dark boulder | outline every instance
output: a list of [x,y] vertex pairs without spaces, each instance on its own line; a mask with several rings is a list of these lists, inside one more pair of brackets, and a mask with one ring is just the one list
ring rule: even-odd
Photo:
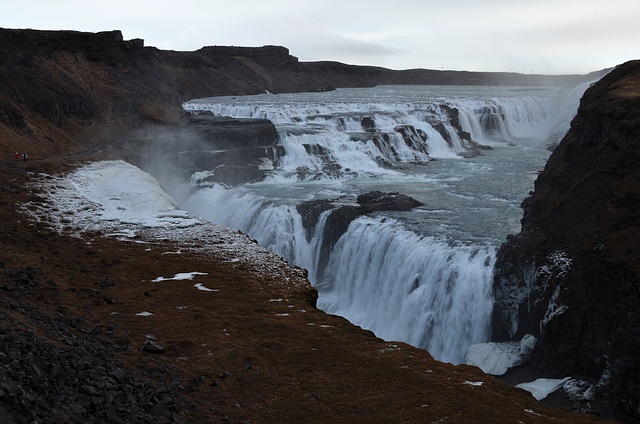
[[[331,250],[340,238],[346,233],[351,222],[361,216],[382,211],[407,211],[423,204],[407,195],[396,193],[385,193],[377,191],[373,191],[368,193],[358,196],[356,205],[343,205],[333,210],[328,216],[323,230],[319,264],[318,269],[322,272],[328,262]],[[327,210],[334,208],[335,204],[327,199],[302,203],[298,208],[303,218],[303,223],[308,235],[311,234],[321,214]]]
[[376,125],[374,119],[370,116],[366,116],[361,119],[361,124],[364,131],[369,132],[375,132],[376,130]]
[[398,193],[386,193],[378,191],[372,191],[358,196],[357,203],[367,208],[371,208],[372,211],[408,211],[414,208],[422,205],[422,203],[406,195]]
[[101,289],[102,288],[105,288],[115,286],[115,283],[111,280],[109,278],[105,278],[100,284]]
[[143,347],[143,351],[148,353],[155,354],[163,354],[165,353],[165,349],[161,346],[155,343],[151,343],[147,342]]

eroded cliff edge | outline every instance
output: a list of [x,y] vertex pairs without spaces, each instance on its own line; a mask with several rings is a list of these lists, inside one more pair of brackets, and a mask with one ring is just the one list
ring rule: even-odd
[[521,233],[509,237],[499,250],[494,285],[496,299],[492,325],[494,341],[519,340],[526,334],[534,334],[538,340],[530,364],[538,369],[564,376],[582,376],[595,383],[599,397],[606,399],[610,413],[621,419],[640,419],[640,224],[640,60],[622,64],[586,91],[569,131],[554,152],[535,184],[535,189],[522,205],[524,211]]

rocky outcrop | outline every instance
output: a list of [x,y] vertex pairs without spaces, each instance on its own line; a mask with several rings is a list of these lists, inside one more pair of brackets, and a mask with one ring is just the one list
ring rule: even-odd
[[364,116],[361,120],[361,124],[364,131],[367,132],[376,132],[376,127],[374,118],[370,116]]
[[277,144],[278,140],[278,133],[273,123],[266,119],[257,119],[253,118],[237,119],[213,116],[212,114],[203,113],[189,116],[189,124],[183,127],[186,137],[189,141],[200,140],[206,144],[219,150],[273,146]]
[[428,137],[426,133],[422,130],[414,127],[410,125],[399,125],[393,129],[402,136],[407,146],[411,149],[429,155],[428,146],[426,143]]
[[598,396],[606,405],[604,413],[627,421],[640,419],[640,245],[640,175],[637,167],[640,162],[640,61],[633,61],[620,66],[586,91],[570,130],[551,156],[544,170],[537,179],[533,193],[523,203],[524,214],[521,233],[509,237],[498,253],[494,285],[493,338],[498,341],[520,338],[529,332],[539,340],[533,352],[530,364],[539,369],[555,370],[558,376],[582,376],[594,384]]
[[277,145],[279,136],[273,123],[265,119],[236,119],[224,117],[216,117],[211,114],[203,113],[189,116],[186,122],[173,125],[165,125],[160,132],[155,131],[150,134],[143,132],[133,138],[133,142],[137,144],[139,153],[133,156],[133,160],[138,166],[154,175],[161,176],[165,175],[180,176],[187,179],[195,173],[204,171],[210,173],[202,183],[220,182],[230,186],[263,180],[267,170],[273,169],[284,154],[284,146]]
[[396,193],[385,193],[378,191],[373,191],[358,196],[356,205],[345,205],[337,207],[333,200],[315,200],[302,203],[296,207],[303,219],[303,224],[309,239],[313,236],[315,228],[321,214],[326,211],[332,210],[327,219],[323,231],[318,269],[322,272],[328,261],[331,249],[346,232],[350,223],[359,217],[379,211],[408,211],[423,204],[407,195]]

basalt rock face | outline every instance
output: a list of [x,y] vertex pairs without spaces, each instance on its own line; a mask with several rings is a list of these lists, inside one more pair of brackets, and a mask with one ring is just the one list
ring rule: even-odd
[[151,136],[142,134],[139,138],[140,150],[145,153],[134,160],[138,166],[154,175],[161,176],[167,174],[189,178],[196,172],[205,171],[209,173],[206,182],[219,182],[229,185],[235,185],[263,180],[267,170],[273,168],[284,154],[284,147],[278,144],[278,133],[273,123],[265,119],[236,119],[221,117],[215,117],[211,114],[204,113],[189,116],[187,123],[167,127],[163,133],[156,133]]
[[498,340],[519,339],[529,332],[539,339],[532,356],[532,365],[540,369],[554,369],[560,375],[580,375],[594,382],[599,397],[606,401],[610,410],[605,412],[622,420],[637,420],[640,416],[640,175],[640,61],[633,61],[620,66],[586,91],[570,130],[551,156],[544,170],[537,179],[534,192],[523,203],[522,233],[509,237],[498,253],[494,286],[496,300],[493,315],[493,339]]
[[219,150],[245,148],[272,146],[276,145],[278,141],[278,133],[273,123],[266,119],[257,119],[253,118],[237,119],[218,117],[206,113],[201,115],[196,114],[189,117],[189,124],[183,128],[189,138],[194,139],[201,140],[207,144],[212,146]]

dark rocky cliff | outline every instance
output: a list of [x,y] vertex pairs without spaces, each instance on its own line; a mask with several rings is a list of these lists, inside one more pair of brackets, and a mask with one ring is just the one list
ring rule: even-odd
[[608,412],[621,419],[640,420],[640,171],[640,61],[632,61],[620,66],[586,91],[570,130],[551,156],[544,170],[537,179],[534,192],[523,203],[522,233],[508,238],[499,251],[494,286],[496,298],[493,320],[493,339],[498,340],[519,339],[528,332],[539,338],[530,363],[539,370],[555,370],[558,376],[581,376],[595,383],[599,397],[606,400]]
[[124,41],[120,31],[93,33],[66,31],[15,30],[0,28],[0,155],[9,155],[17,149],[29,148],[33,155],[51,156],[55,154],[70,153],[101,143],[110,143],[129,130],[149,125],[184,122],[181,105],[187,100],[209,96],[329,90],[338,87],[362,87],[380,84],[507,84],[528,85],[588,80],[594,76],[568,76],[556,77],[516,74],[419,70],[397,71],[383,68],[346,65],[338,62],[299,62],[285,47],[269,46],[256,48],[210,46],[191,52],[166,51],[144,46],[144,41],[139,39]]

